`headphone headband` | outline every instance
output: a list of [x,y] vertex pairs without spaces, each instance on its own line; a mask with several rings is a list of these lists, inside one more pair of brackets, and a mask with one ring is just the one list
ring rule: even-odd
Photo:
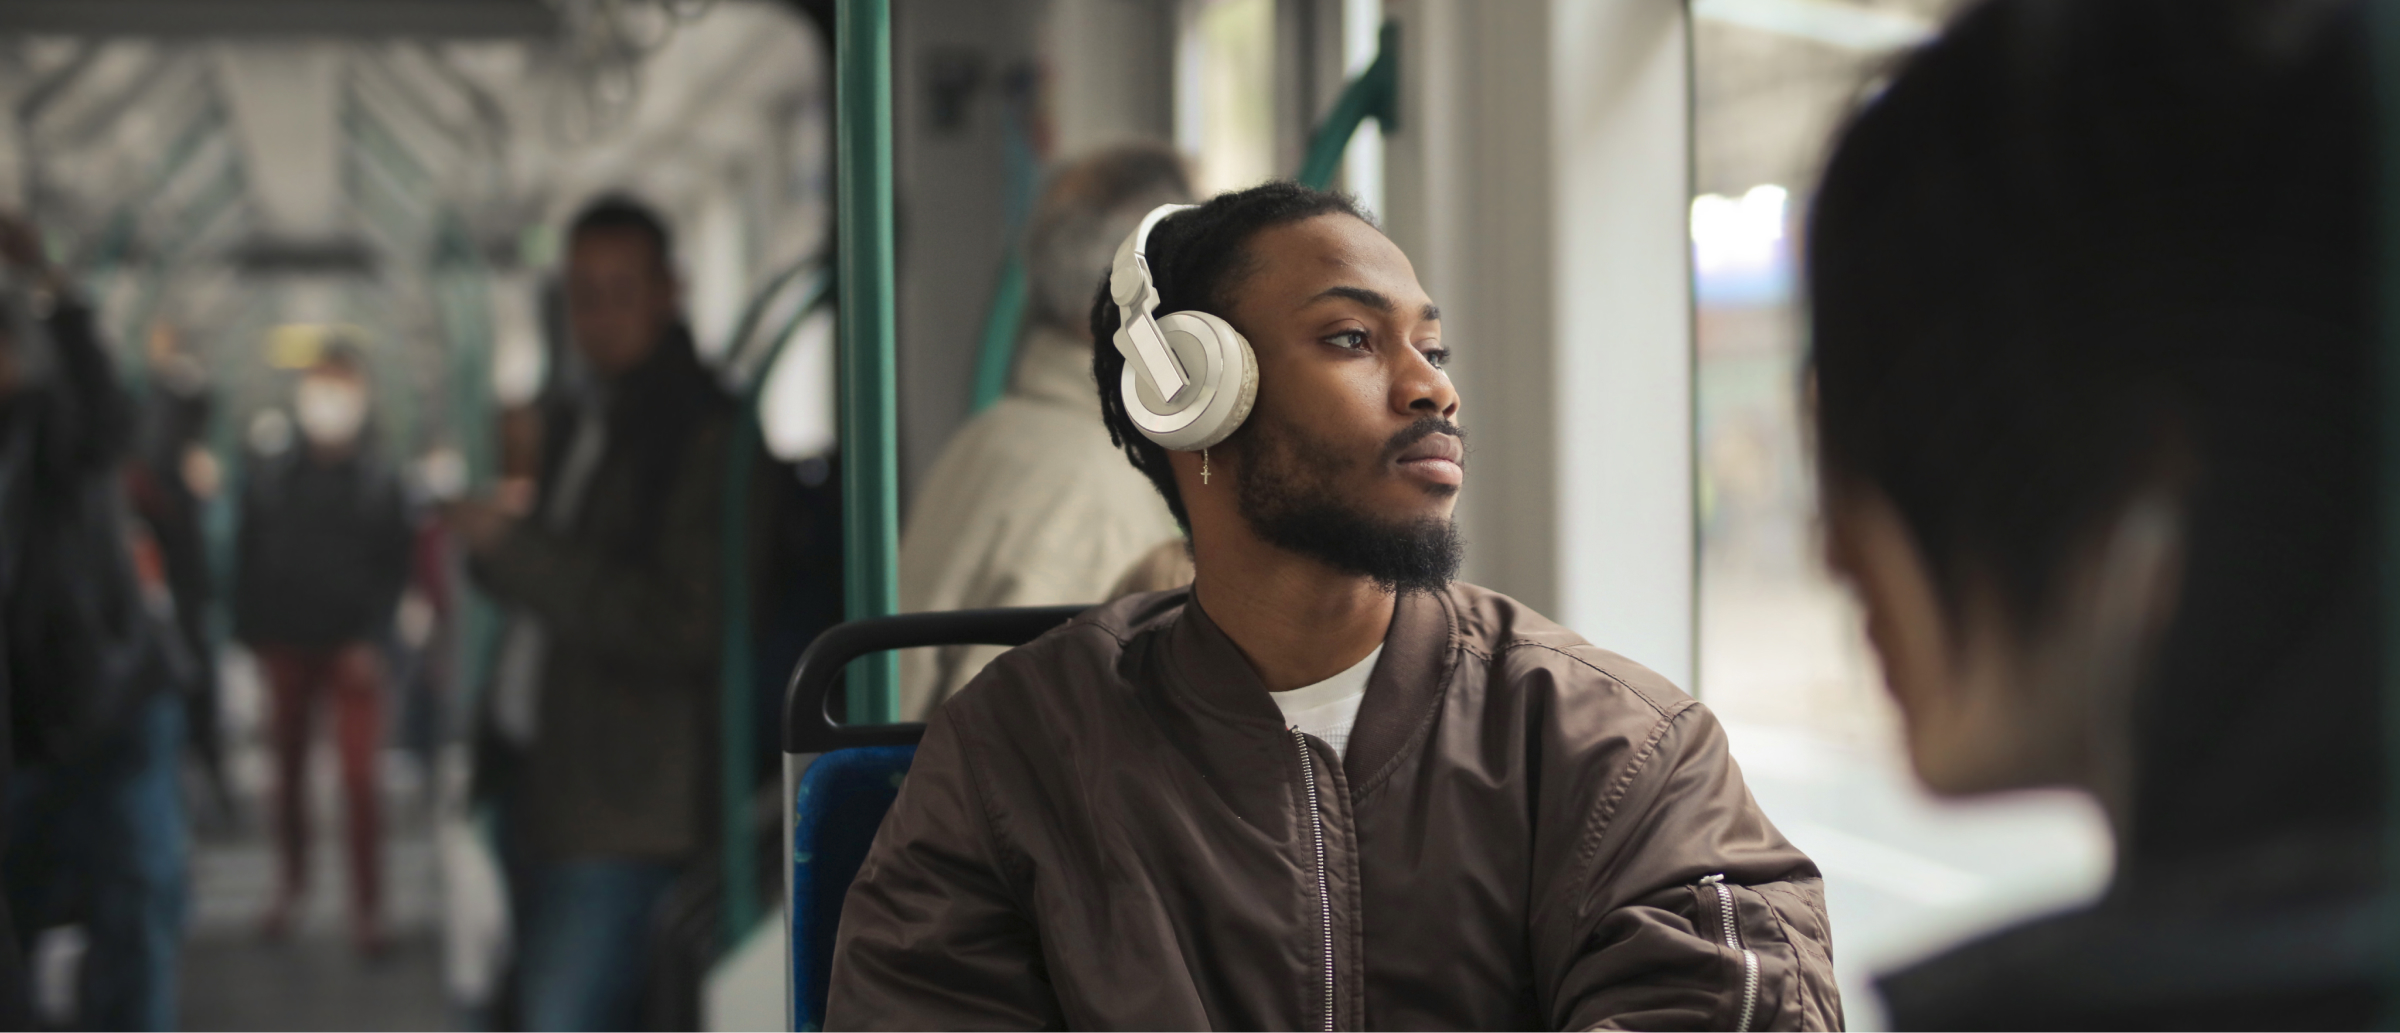
[[1197,205],[1163,204],[1151,210],[1120,246],[1112,264],[1110,283],[1112,296],[1120,308],[1120,325],[1112,341],[1128,362],[1138,362],[1162,397],[1171,399],[1181,394],[1190,382],[1189,375],[1166,342],[1154,316],[1160,297],[1146,259],[1147,238],[1154,227],[1167,216]]
[[1112,342],[1125,360],[1117,385],[1128,416],[1145,437],[1168,449],[1188,451],[1205,449],[1228,436],[1245,421],[1255,398],[1257,368],[1249,343],[1224,319],[1201,310],[1156,314],[1161,299],[1147,262],[1147,236],[1162,219],[1192,205],[1166,204],[1152,209],[1119,247],[1110,271],[1109,290],[1122,315]]

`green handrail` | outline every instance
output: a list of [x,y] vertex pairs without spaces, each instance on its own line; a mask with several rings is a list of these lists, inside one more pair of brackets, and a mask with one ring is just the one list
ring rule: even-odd
[[1016,234],[1011,234],[1010,252],[1003,264],[979,343],[971,397],[971,412],[979,412],[998,401],[1006,392],[1013,365],[1016,345],[1021,335],[1029,299],[1028,275]]
[[1378,52],[1370,64],[1349,83],[1312,136],[1297,182],[1315,189],[1327,189],[1357,128],[1368,118],[1374,118],[1386,133],[1398,130],[1398,22],[1388,19],[1378,30]]
[[[894,340],[893,189],[889,0],[836,0],[835,28],[838,341],[847,618],[855,620],[898,612],[898,547]],[[848,720],[862,724],[896,721],[897,656],[886,652],[853,664],[847,684]]]
[[[760,397],[767,380],[800,324],[824,303],[829,285],[822,278],[807,286],[803,300],[768,343],[763,357],[749,370],[740,395],[736,424],[728,442],[721,520],[722,628],[720,667],[720,807],[722,887],[719,938],[720,950],[736,947],[758,919],[762,909],[758,896],[757,857],[750,838],[750,805],[755,769],[755,684],[751,568],[751,487],[761,435]],[[768,303],[781,293],[794,273],[777,276],[754,309],[739,324],[726,353],[733,358]]]
[[1005,255],[979,340],[969,413],[980,413],[1005,395],[1028,306],[1028,276],[1024,251],[1025,233],[1041,182],[1039,159],[1032,142],[1030,77],[1013,76],[1003,115]]

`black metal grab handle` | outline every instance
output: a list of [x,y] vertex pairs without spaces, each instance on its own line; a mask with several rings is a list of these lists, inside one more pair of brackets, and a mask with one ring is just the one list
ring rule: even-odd
[[911,613],[846,622],[824,631],[804,650],[788,685],[784,710],[783,747],[787,753],[820,753],[850,747],[916,744],[922,736],[925,726],[920,722],[860,726],[839,724],[826,710],[829,695],[847,664],[861,656],[901,648],[971,644],[1021,646],[1090,608],[1089,604]]

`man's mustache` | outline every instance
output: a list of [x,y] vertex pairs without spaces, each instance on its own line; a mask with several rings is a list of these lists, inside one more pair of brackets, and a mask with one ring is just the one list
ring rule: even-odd
[[1425,438],[1434,434],[1446,434],[1459,439],[1462,454],[1459,462],[1462,468],[1465,464],[1468,440],[1464,429],[1445,418],[1430,415],[1422,417],[1387,440],[1384,452],[1386,459],[1394,457]]

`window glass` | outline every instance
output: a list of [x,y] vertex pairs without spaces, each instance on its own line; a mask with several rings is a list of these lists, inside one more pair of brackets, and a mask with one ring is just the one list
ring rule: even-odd
[[1196,159],[1197,186],[1200,196],[1247,187],[1274,177],[1274,3],[1270,0],[1200,0],[1188,6],[1176,56],[1176,145]]

